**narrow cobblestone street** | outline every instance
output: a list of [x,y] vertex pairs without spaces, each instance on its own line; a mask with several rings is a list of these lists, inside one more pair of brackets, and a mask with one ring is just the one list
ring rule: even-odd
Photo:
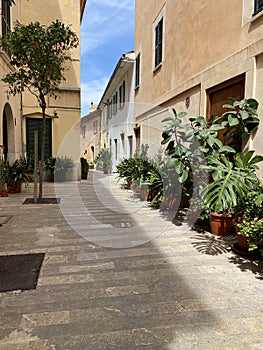
[[45,253],[37,288],[33,290],[0,293],[0,350],[186,350],[263,350],[263,262],[245,260],[235,255],[229,248],[235,237],[216,238],[210,234],[194,231],[185,222],[179,226],[168,221],[166,217],[137,199],[128,190],[121,190],[114,177],[91,171],[88,180],[78,184],[68,183],[44,183],[44,197],[61,197],[61,204],[40,205],[36,204],[22,205],[23,201],[33,194],[33,185],[22,189],[22,193],[0,199],[1,216],[12,217],[0,227],[0,255],[36,253]]

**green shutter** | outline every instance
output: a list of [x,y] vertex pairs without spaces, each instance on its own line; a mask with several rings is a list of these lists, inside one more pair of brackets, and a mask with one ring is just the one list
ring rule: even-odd
[[[43,122],[42,118],[27,118],[26,121],[26,142],[27,148],[26,146],[28,156],[34,156],[34,131],[37,130],[38,132],[38,154],[39,160],[41,157],[41,151],[42,129],[42,122]],[[45,159],[51,157],[52,155],[52,128],[51,119],[46,119],[46,130],[45,151]]]

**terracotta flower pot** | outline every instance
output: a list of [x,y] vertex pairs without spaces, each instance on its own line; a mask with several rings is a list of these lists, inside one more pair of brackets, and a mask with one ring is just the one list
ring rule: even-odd
[[6,190],[1,190],[1,197],[8,197],[8,191]]
[[12,183],[9,185],[9,192],[12,193],[20,193],[21,191],[22,183],[21,181],[17,181]]
[[[237,240],[238,246],[241,250],[246,251],[248,251],[249,247],[248,238],[245,236],[241,234],[239,234],[240,230],[241,229],[237,226],[237,222],[234,220],[233,219],[233,224],[235,228],[237,236]],[[243,218],[239,218],[238,221],[239,223],[243,221]]]
[[215,212],[211,212],[213,213],[210,213],[210,225],[211,231],[214,235],[219,236],[223,236],[227,235],[230,231],[232,226],[232,220],[233,218],[231,214],[220,214]]

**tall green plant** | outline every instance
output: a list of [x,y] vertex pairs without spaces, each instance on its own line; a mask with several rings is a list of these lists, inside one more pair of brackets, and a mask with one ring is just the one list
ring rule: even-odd
[[[182,187],[183,195],[188,197],[192,196],[193,192],[199,192],[206,185],[208,178],[201,165],[206,163],[206,157],[211,156],[219,157],[220,155],[228,153],[235,153],[234,149],[228,146],[224,146],[222,142],[218,137],[218,132],[224,128],[224,124],[215,124],[200,116],[187,119],[185,118],[187,114],[184,112],[178,113],[173,109],[174,116],[166,118],[162,121],[166,124],[163,129],[162,139],[162,145],[166,145],[165,153],[170,162],[169,167],[174,166],[174,172],[178,180]],[[194,188],[194,184],[198,182],[198,188]]]
[[42,119],[43,117],[42,130],[41,157],[39,176],[39,198],[42,199],[42,190],[45,146],[46,126],[45,117],[46,119],[46,110],[47,104],[46,99],[48,95],[54,94],[59,85],[65,78],[66,62],[75,60],[71,56],[71,49],[78,47],[78,39],[76,34],[66,25],[57,20],[48,26],[42,25],[38,22],[30,23],[26,25],[16,22],[14,26],[14,30],[1,39],[1,45],[6,47],[11,56],[10,63],[13,67],[12,72],[8,73],[2,80],[9,85],[9,92],[14,95],[22,92],[26,89],[35,96],[42,111]]
[[257,111],[258,107],[258,103],[255,99],[251,98],[247,99],[243,99],[239,101],[229,97],[229,101],[233,103],[226,104],[222,107],[229,109],[214,121],[222,123],[226,129],[224,133],[224,142],[227,143],[237,151],[241,151],[242,145],[242,141],[253,132],[257,129],[260,121],[258,117]]

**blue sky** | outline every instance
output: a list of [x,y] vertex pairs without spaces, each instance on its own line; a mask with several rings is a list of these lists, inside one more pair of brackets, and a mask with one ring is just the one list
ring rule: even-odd
[[134,46],[134,0],[88,0],[86,6],[81,27],[81,73],[82,103],[82,116],[88,114],[90,103],[98,104],[102,96],[104,90],[119,59],[123,53],[133,50]]

